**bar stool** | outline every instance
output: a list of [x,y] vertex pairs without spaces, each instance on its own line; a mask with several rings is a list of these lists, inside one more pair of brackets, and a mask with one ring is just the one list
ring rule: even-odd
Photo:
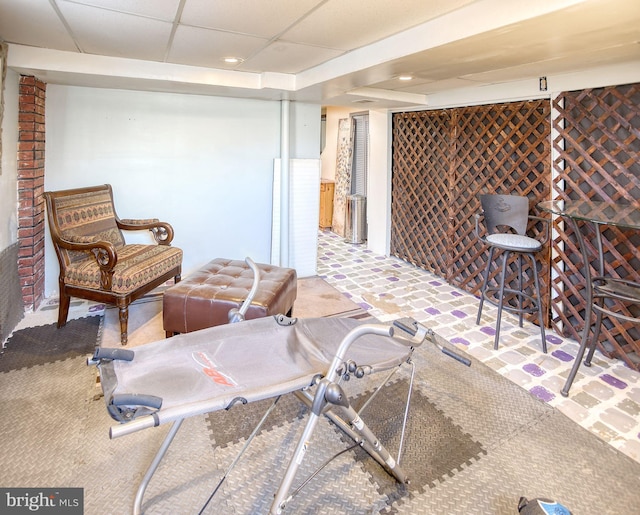
[[[483,212],[486,236],[481,238],[480,224],[481,214],[475,214],[475,229],[477,238],[489,247],[489,255],[480,292],[480,301],[476,324],[479,325],[485,299],[498,307],[495,333],[494,350],[498,350],[502,310],[519,314],[519,326],[523,327],[523,314],[537,311],[540,328],[543,353],[547,353],[547,349],[540,291],[535,254],[541,250],[548,237],[548,219],[529,215],[529,199],[523,196],[482,194],[480,198]],[[498,287],[488,287],[490,271],[496,249],[502,250],[501,273]],[[524,255],[530,259],[534,280],[534,291],[529,294],[525,292],[522,270],[522,259]],[[532,219],[545,222],[546,236],[542,241],[526,235],[528,222]],[[517,286],[505,285],[509,256],[517,253],[518,277]],[[510,304],[509,299],[517,299],[516,305]],[[516,232],[504,232],[504,227]],[[524,299],[528,300],[528,305],[524,306]]]

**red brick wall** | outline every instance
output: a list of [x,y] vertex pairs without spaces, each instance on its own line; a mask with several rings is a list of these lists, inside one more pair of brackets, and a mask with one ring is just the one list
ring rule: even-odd
[[44,188],[45,116],[46,84],[31,76],[22,76],[20,80],[19,99],[19,127],[17,163],[18,171],[18,239],[19,243],[18,266],[25,309],[37,309],[44,297],[44,215],[45,211],[43,194]]

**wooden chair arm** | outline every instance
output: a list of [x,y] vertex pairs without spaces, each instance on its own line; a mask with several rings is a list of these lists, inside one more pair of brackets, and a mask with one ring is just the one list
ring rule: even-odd
[[147,230],[151,231],[157,243],[161,245],[169,245],[173,239],[174,233],[172,226],[166,222],[162,222],[157,219],[116,219],[118,227],[122,230]]
[[109,241],[102,240],[92,241],[90,237],[82,236],[78,236],[77,241],[73,241],[58,239],[58,244],[66,249],[84,252],[90,251],[100,268],[100,289],[106,291],[111,291],[113,284],[113,272],[118,262],[118,256],[115,245]]
[[90,252],[92,253],[103,274],[107,273],[112,275],[117,262],[117,254],[115,246],[110,242],[102,240],[95,241],[88,237],[77,237],[76,241],[67,239],[57,238],[56,244],[71,251]]

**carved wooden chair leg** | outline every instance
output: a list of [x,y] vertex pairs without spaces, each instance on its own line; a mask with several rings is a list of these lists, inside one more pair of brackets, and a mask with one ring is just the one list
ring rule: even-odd
[[126,346],[128,339],[128,306],[127,305],[123,306],[119,306],[119,317],[121,337],[121,344]]

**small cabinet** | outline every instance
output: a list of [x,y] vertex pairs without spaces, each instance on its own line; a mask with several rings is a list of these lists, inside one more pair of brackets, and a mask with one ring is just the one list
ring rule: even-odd
[[330,228],[332,225],[333,205],[334,191],[334,181],[322,179],[320,186],[320,201],[319,224],[320,228]]

